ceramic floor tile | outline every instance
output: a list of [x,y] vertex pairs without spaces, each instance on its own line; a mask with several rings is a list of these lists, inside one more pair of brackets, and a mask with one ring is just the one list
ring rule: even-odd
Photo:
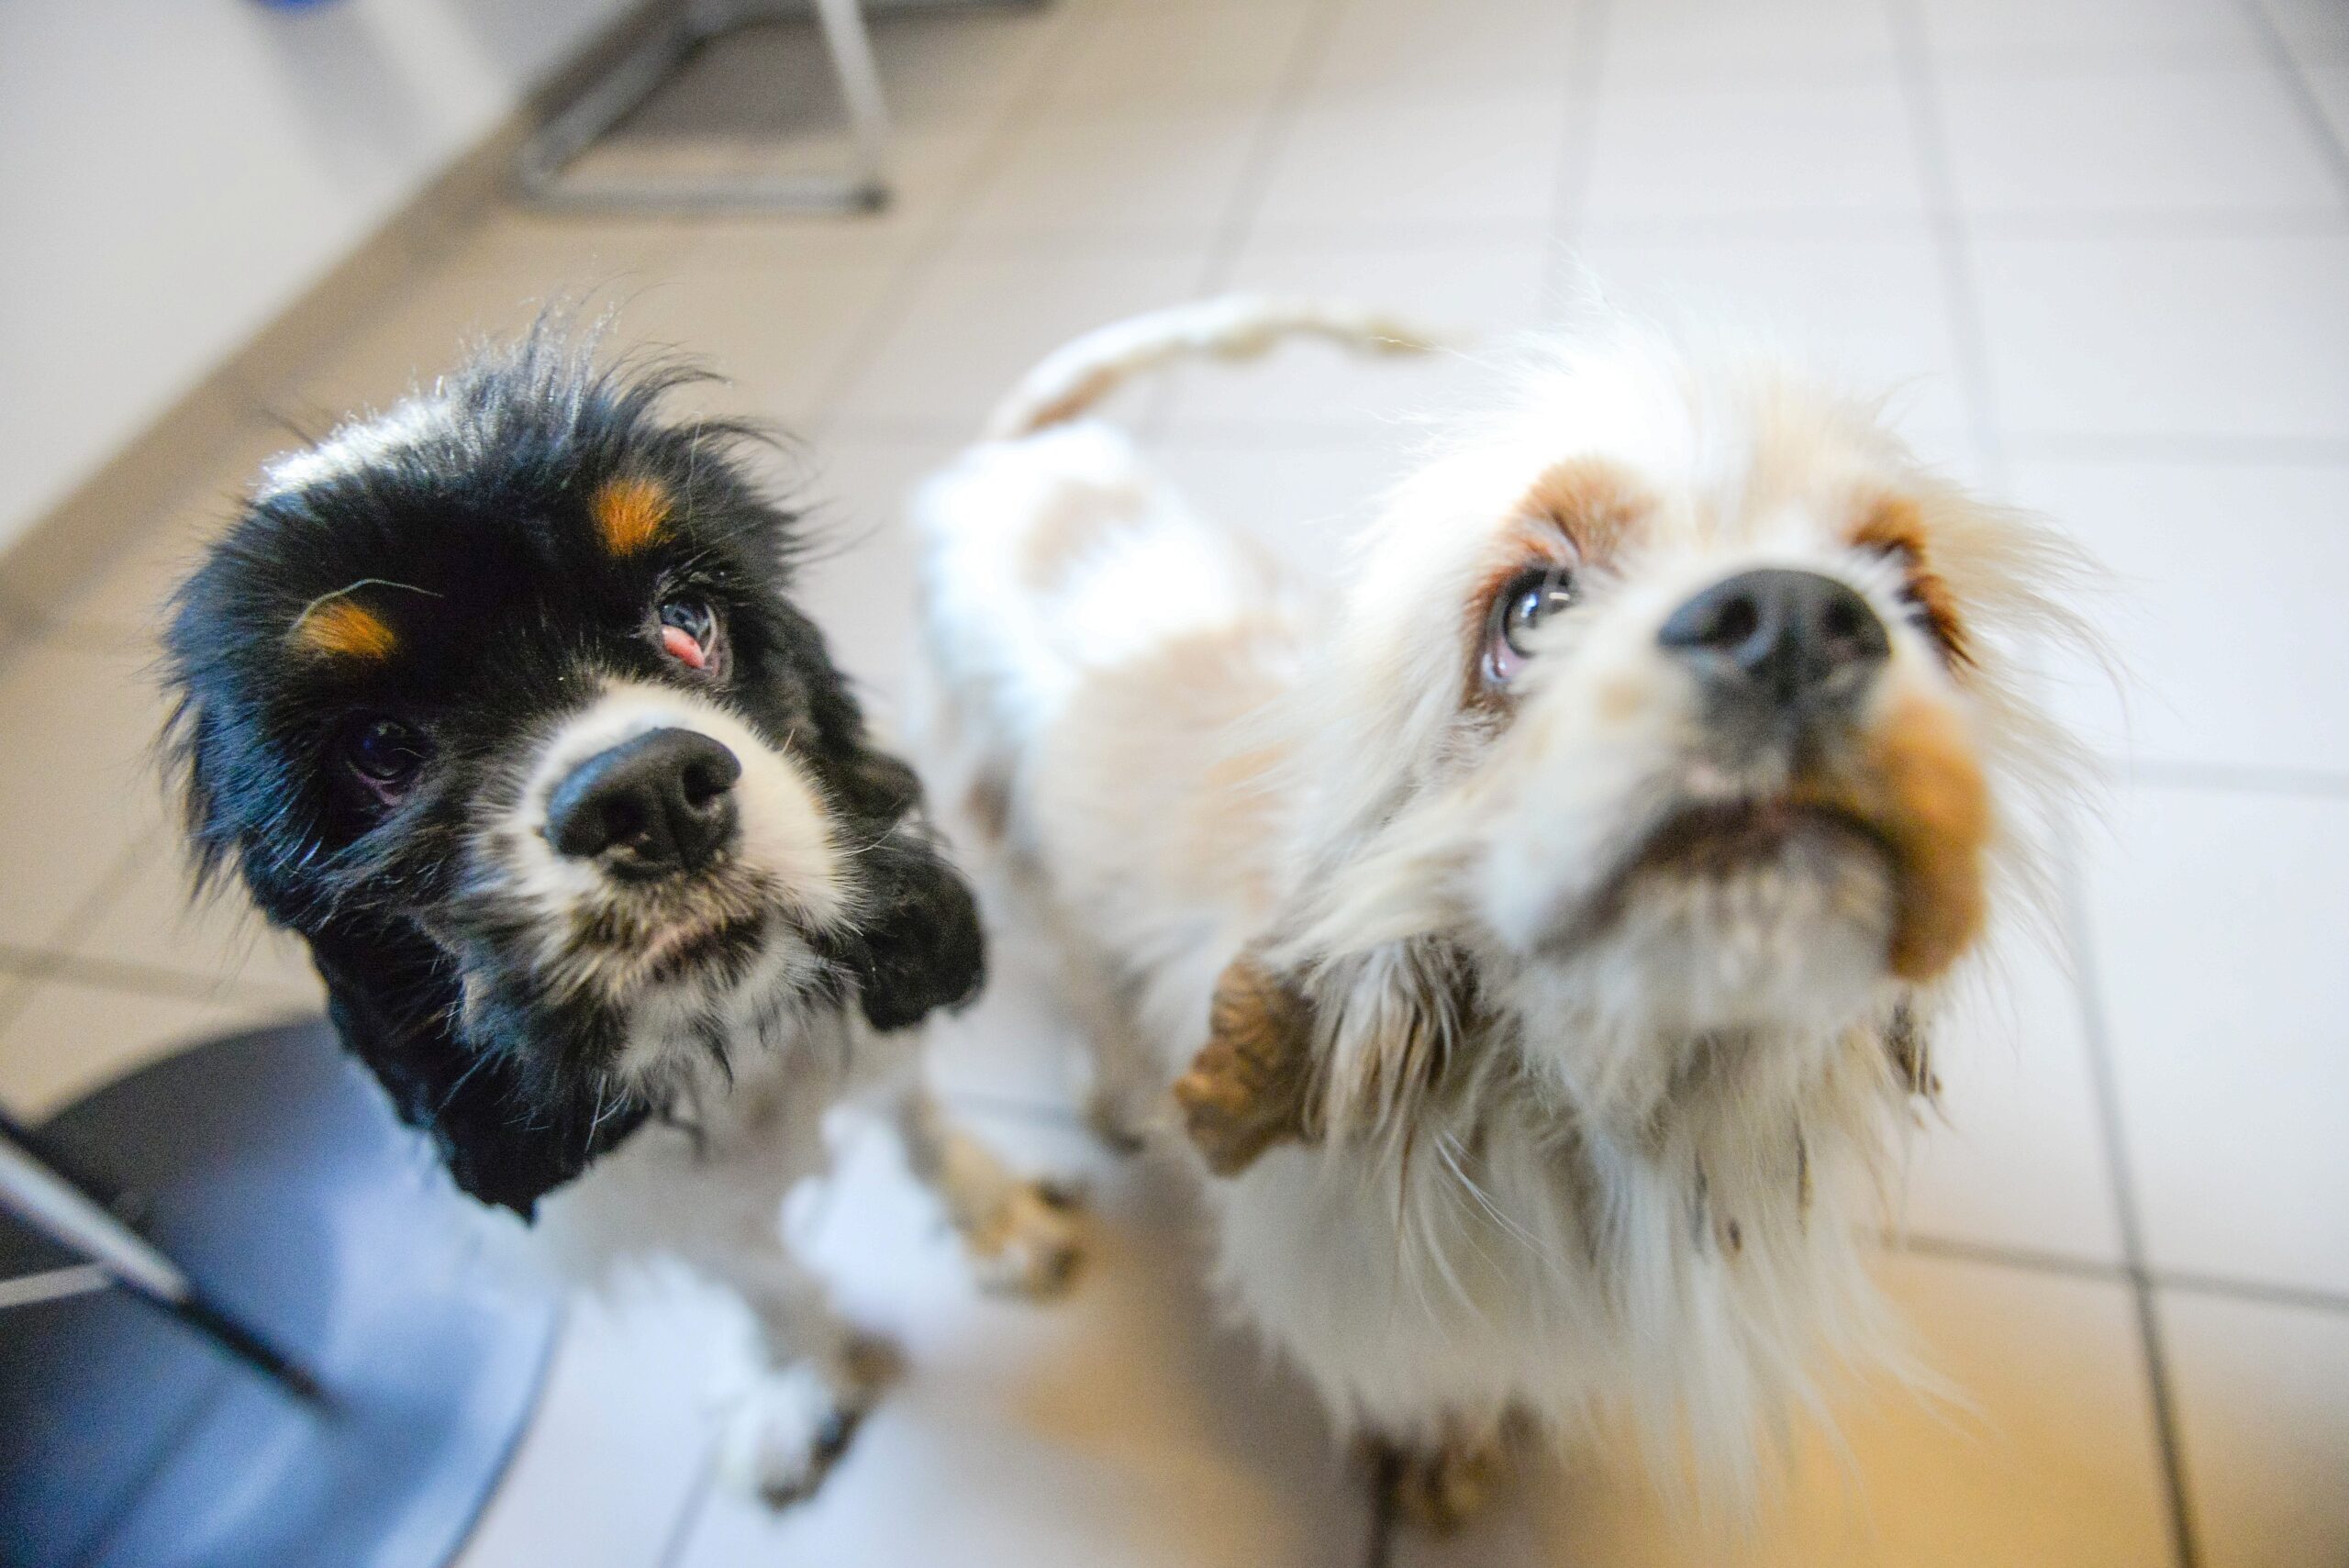
[[708,1342],[735,1326],[707,1302],[656,1290],[612,1297],[581,1296],[568,1311],[538,1407],[496,1494],[455,1561],[457,1568],[655,1568],[701,1489],[717,1418]]
[[1174,418],[1181,426],[1346,429],[1421,415],[1456,413],[1491,396],[1493,361],[1508,359],[1517,339],[1542,323],[1550,247],[1541,240],[1365,245],[1318,244],[1271,239],[1252,243],[1239,255],[1228,282],[1233,290],[1353,300],[1420,325],[1446,345],[1430,356],[1364,354],[1316,339],[1286,343],[1258,361],[1187,364],[1172,373]]
[[524,206],[502,206],[492,208],[476,225],[459,233],[430,259],[436,272],[508,276],[537,281],[541,291],[584,286],[607,279],[624,280],[659,273],[669,262],[696,250],[700,239],[698,228],[683,218],[633,218],[599,215],[538,212]]
[[812,548],[800,572],[797,595],[801,606],[822,628],[836,662],[852,677],[885,733],[899,734],[908,663],[915,651],[918,558],[906,510],[914,487],[951,459],[959,445],[951,439],[864,439],[837,431],[814,447],[803,492]]
[[2349,713],[2332,673],[2349,666],[2349,630],[2333,612],[2332,584],[2349,573],[2349,471],[2332,467],[2038,462],[2018,465],[2016,492],[2080,542],[2110,574],[2110,587],[2090,608],[2123,673],[2118,684],[2087,659],[2071,659],[2061,671],[2059,711],[2075,732],[2115,756],[2171,762],[2349,772]]
[[2149,1257],[2155,1266],[2349,1294],[2349,1145],[2339,1137],[2339,1106],[2349,1103],[2349,1051],[2343,1051],[2349,975],[2339,961],[2340,933],[2349,928],[2349,800],[2138,785],[2122,791],[2110,839],[2090,835],[2089,935],[2124,1133]]
[[1242,171],[1254,151],[1260,113],[1245,108],[1151,110],[1117,109],[1077,116],[1057,116],[1033,120],[988,175],[963,219],[969,232],[985,235],[1125,235],[1208,244],[1223,226]]
[[612,340],[629,349],[646,345],[677,352],[704,365],[719,379],[678,388],[672,406],[725,417],[746,417],[803,427],[834,388],[850,355],[869,334],[897,278],[896,264],[810,261],[777,266],[734,261],[706,252],[683,263],[667,278],[635,294],[618,313]]
[[2349,269],[2349,234],[2319,234],[1981,239],[1973,247],[1998,417],[2007,429],[2021,437],[2173,436],[2327,440],[2349,439],[2349,312],[2342,308]]
[[0,1101],[15,1115],[37,1122],[105,1084],[203,1040],[242,1029],[291,1019],[306,1009],[283,1002],[244,998],[207,1001],[136,993],[50,977],[38,984],[0,1029]]
[[1734,84],[1714,90],[1610,92],[1599,102],[1583,217],[1592,227],[1629,219],[1721,217],[1788,214],[1919,215],[1921,192],[1906,104],[1894,84],[1874,82],[1817,84]]
[[1946,1240],[2111,1264],[2123,1257],[2079,994],[2066,955],[2053,951],[2045,939],[2017,925],[2005,931],[1932,1034],[1933,1060],[1944,1090],[1937,1111],[1923,1113],[1909,1144],[1903,1218],[1907,1231],[1921,1240]]
[[1308,77],[1308,89],[1317,99],[1355,98],[1383,101],[1430,94],[1485,94],[1500,88],[1555,92],[1570,73],[1581,7],[1566,0],[1481,0],[1475,6],[1427,6],[1417,0],[1355,0],[1342,8]]
[[1687,1507],[1660,1501],[1617,1460],[1589,1462],[1536,1487],[1520,1507],[1446,1546],[1414,1542],[1397,1556],[1398,1568],[1978,1568],[1990,1563],[2073,1568],[2153,1568],[2171,1562],[2159,1465],[2132,1302],[2124,1285],[1912,1257],[1887,1262],[1883,1275],[1928,1364],[1960,1393],[1963,1404],[1931,1404],[1910,1391],[1881,1384],[1836,1404],[1847,1456],[1813,1431],[1800,1444],[1795,1485],[1770,1504],[1750,1536],[1690,1525]]
[[2181,57],[2200,60],[2254,57],[2260,50],[2258,36],[2243,7],[2230,0],[1918,0],[1926,35],[1936,53],[1955,60],[1993,59],[2002,62],[2084,61]]
[[[908,1376],[861,1429],[854,1445],[813,1503],[776,1516],[714,1493],[676,1559],[680,1568],[761,1562],[822,1562],[842,1568],[950,1560],[969,1568],[1116,1562],[1122,1568],[1251,1568],[1275,1562],[1308,1568],[1352,1568],[1359,1560],[1365,1518],[1358,1493],[1307,1394],[1218,1320],[1199,1294],[1191,1216],[1183,1201],[1142,1166],[1096,1166],[1088,1183],[1092,1248],[1074,1295],[1045,1306],[976,1297],[952,1247],[937,1237],[931,1202],[910,1189],[895,1153],[868,1143],[818,1245],[850,1312],[896,1337],[907,1351]],[[909,1248],[893,1239],[928,1230],[934,1239]]]
[[369,412],[382,412],[459,366],[483,339],[512,338],[549,308],[568,312],[584,327],[665,280],[666,269],[632,269],[618,274],[595,264],[555,265],[522,259],[502,272],[448,266],[431,273],[408,293],[386,305],[381,317],[264,400],[266,410],[307,439],[321,439],[344,421]]
[[2349,1314],[2171,1290],[2159,1296],[2159,1313],[2199,1552],[2203,1568],[2289,1568],[2349,1562]]
[[0,669],[0,864],[5,864],[7,896],[0,899],[0,942],[30,947],[53,941],[138,841],[153,835],[165,819],[163,789],[152,752],[167,711],[153,677],[151,647],[66,632],[44,636],[20,648]]
[[142,646],[152,646],[161,635],[168,596],[200,562],[203,549],[232,526],[267,460],[298,443],[296,434],[255,409],[203,466],[95,577],[49,606],[51,620],[68,628],[97,635],[133,638]]
[[1399,233],[1431,239],[1509,232],[1546,233],[1553,217],[1565,126],[1564,99],[1554,93],[1497,92],[1472,95],[1312,99],[1294,115],[1274,156],[1250,233]]
[[1890,78],[1895,72],[1894,39],[1886,6],[1874,0],[1805,0],[1760,7],[1733,0],[1653,0],[1610,8],[1606,27],[1606,85],[1609,89],[1700,82],[1720,83],[1779,79],[1805,82]]
[[1241,114],[1267,104],[1290,70],[1315,11],[1310,0],[1220,0],[1214,4],[1186,6],[1133,5],[1112,7],[1092,21],[1046,89],[1048,117],[1074,110],[1219,108]]
[[893,269],[937,238],[988,152],[988,138],[952,129],[900,128],[891,138],[887,163],[891,199],[879,212],[775,214],[713,217],[695,225],[685,271],[696,264],[737,267],[783,280],[803,267]]
[[1018,105],[1040,87],[1040,68],[1066,56],[1067,34],[1091,27],[1093,6],[1057,4],[954,8],[926,16],[916,6],[896,14],[877,12],[868,17],[885,96],[896,127],[907,132],[945,131],[968,136],[1003,109]]
[[1954,179],[1963,206],[1976,216],[2179,212],[2338,213],[2343,194],[2314,131],[2271,65],[2258,62],[2240,65],[2175,65],[2041,74],[1957,74],[1941,85],[1942,115]]
[[72,936],[67,950],[79,958],[171,972],[209,988],[210,995],[250,994],[298,1006],[323,1006],[323,992],[300,940],[265,925],[239,885],[228,884],[199,900],[191,900],[185,862],[176,834],[167,833],[134,848],[128,874]]
[[1582,287],[1619,307],[1706,339],[1756,339],[1785,358],[1864,395],[1889,395],[1888,411],[1897,425],[1924,430],[1961,428],[1970,419],[1942,260],[1936,247],[1919,228],[1874,236],[1780,238],[1750,236],[1664,241],[1631,241],[1595,237],[1579,248]]
[[975,431],[983,416],[1034,362],[1070,339],[1120,317],[1176,303],[1196,295],[1205,274],[1204,250],[1161,244],[1141,250],[1082,247],[1063,243],[1002,247],[974,243],[956,245],[941,257],[838,406],[841,418],[925,421],[948,432]]

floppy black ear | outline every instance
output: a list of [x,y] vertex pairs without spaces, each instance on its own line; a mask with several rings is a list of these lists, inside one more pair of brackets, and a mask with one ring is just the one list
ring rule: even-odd
[[984,939],[974,899],[968,885],[948,862],[916,817],[899,823],[854,862],[865,888],[855,934],[843,941],[839,958],[856,982],[861,1007],[874,1027],[886,1031],[911,1026],[940,1006],[955,1007],[975,996],[985,978]]
[[526,1078],[516,1053],[500,1049],[494,1034],[478,1040],[459,1038],[457,986],[444,954],[419,933],[331,929],[311,939],[314,962],[329,990],[329,1013],[343,1042],[377,1076],[403,1120],[429,1133],[459,1187],[480,1201],[504,1207],[530,1220],[538,1198],[580,1175],[589,1163],[643,1123],[651,1106],[625,1095],[602,1103],[575,1085],[547,1084]]

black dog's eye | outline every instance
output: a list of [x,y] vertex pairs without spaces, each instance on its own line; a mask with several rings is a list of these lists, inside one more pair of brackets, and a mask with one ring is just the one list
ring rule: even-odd
[[362,722],[352,729],[345,747],[349,767],[370,790],[388,804],[405,795],[431,755],[430,741],[416,727],[394,718],[379,717]]
[[1531,655],[1526,640],[1532,630],[1551,616],[1573,603],[1573,576],[1568,567],[1553,563],[1527,569],[1513,578],[1494,599],[1489,613],[1485,651],[1486,674],[1496,683],[1506,683],[1520,670]]
[[658,608],[658,639],[664,653],[695,670],[707,670],[718,662],[719,626],[716,613],[706,602],[690,596],[664,600]]

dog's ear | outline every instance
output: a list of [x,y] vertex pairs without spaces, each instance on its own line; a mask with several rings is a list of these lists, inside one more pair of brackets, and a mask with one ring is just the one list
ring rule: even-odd
[[1477,1017],[1470,967],[1450,944],[1422,938],[1342,958],[1282,969],[1258,951],[1245,951],[1222,973],[1211,1005],[1208,1042],[1174,1088],[1191,1139],[1216,1174],[1236,1175],[1267,1150],[1284,1141],[1316,1142],[1330,1132],[1363,1132],[1406,1124],[1439,1084],[1458,1037]]
[[864,886],[854,934],[841,942],[838,957],[855,980],[861,1008],[875,1029],[888,1030],[910,1027],[937,1008],[958,1006],[976,995],[985,979],[985,944],[974,897],[916,817],[901,821],[859,855],[854,863]]
[[529,1221],[540,1197],[580,1175],[589,1163],[643,1123],[651,1106],[626,1095],[598,1105],[589,1093],[525,1081],[514,1054],[458,1035],[459,1000],[456,983],[440,951],[419,933],[335,928],[311,939],[314,961],[329,991],[329,1015],[344,1044],[380,1081],[403,1120],[430,1135],[458,1187],[482,1202],[507,1207]]
[[1236,1176],[1272,1146],[1287,1140],[1313,1141],[1318,1133],[1310,1102],[1314,1073],[1314,1012],[1299,988],[1252,953],[1244,953],[1226,967],[1211,1001],[1208,1042],[1173,1087],[1188,1137],[1216,1175]]

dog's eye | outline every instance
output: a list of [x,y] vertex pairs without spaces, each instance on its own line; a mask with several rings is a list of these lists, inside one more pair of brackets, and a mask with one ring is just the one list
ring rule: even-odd
[[1537,626],[1573,602],[1573,576],[1568,568],[1553,563],[1528,569],[1515,576],[1494,600],[1489,614],[1485,652],[1486,675],[1496,684],[1505,684],[1516,675],[1531,655],[1527,639]]
[[418,728],[396,719],[379,717],[362,722],[353,728],[346,744],[347,761],[352,771],[378,797],[389,803],[404,795],[430,757],[430,743]]
[[664,653],[695,670],[706,670],[715,662],[719,627],[715,611],[705,602],[687,596],[662,601],[658,611],[658,639]]

